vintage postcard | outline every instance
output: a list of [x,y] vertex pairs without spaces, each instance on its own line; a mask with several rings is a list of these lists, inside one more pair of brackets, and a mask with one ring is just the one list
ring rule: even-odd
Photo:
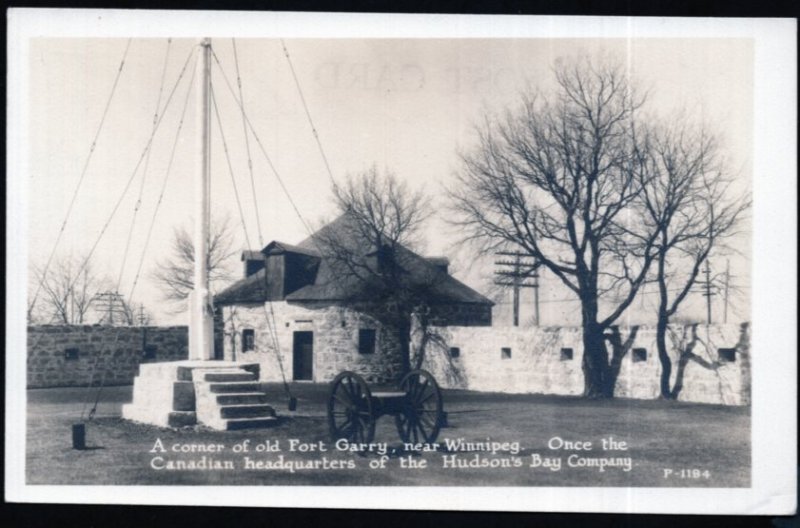
[[352,15],[20,9],[9,11],[6,496],[9,501],[486,510],[788,514],[796,506],[796,21],[786,20]]

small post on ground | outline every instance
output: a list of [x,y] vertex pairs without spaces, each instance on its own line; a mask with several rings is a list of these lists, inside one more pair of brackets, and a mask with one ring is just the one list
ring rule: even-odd
[[84,450],[86,447],[86,434],[85,423],[81,422],[82,423],[76,423],[72,425],[72,445],[73,449],[80,450]]

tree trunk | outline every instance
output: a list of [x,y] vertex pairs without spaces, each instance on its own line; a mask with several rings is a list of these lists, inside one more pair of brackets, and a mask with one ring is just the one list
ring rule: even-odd
[[667,350],[666,336],[670,315],[668,308],[668,293],[666,279],[666,250],[667,246],[666,233],[662,230],[662,245],[658,255],[657,266],[657,274],[659,290],[659,300],[656,341],[658,356],[662,367],[660,377],[660,389],[661,397],[665,399],[674,399],[673,394],[670,388],[670,380],[672,372],[672,363]]
[[661,364],[660,385],[660,389],[661,397],[665,399],[674,399],[672,391],[670,388],[670,383],[672,371],[672,362],[669,356],[666,342],[667,336],[667,327],[668,321],[666,315],[660,314],[657,325],[656,340],[657,349],[659,360]]
[[584,350],[582,366],[584,375],[584,396],[590,398],[600,398],[613,397],[614,385],[610,386],[608,358],[602,327],[593,321],[583,323],[583,344]]
[[629,333],[624,342],[623,342],[621,334],[618,326],[614,325],[610,327],[611,332],[606,337],[611,346],[612,355],[609,363],[608,376],[606,386],[608,393],[608,397],[613,397],[616,384],[623,360],[627,355],[631,348],[638,334],[639,326],[635,325],[631,327]]

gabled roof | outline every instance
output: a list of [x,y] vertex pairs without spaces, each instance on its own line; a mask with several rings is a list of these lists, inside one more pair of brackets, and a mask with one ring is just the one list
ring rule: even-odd
[[302,254],[310,256],[319,257],[319,253],[314,247],[304,247],[293,245],[278,241],[272,241],[260,252],[266,255],[289,253],[293,253]]
[[257,272],[242,279],[233,284],[218,294],[214,296],[214,303],[220,305],[242,304],[253,303],[259,303],[267,301],[266,274],[266,269],[262,268]]
[[[451,276],[441,268],[442,259],[427,259],[400,245],[396,250],[396,259],[404,271],[401,277],[404,287],[424,290],[432,303],[494,304],[492,301]],[[366,279],[361,279],[348,272],[332,259],[322,257],[313,282],[286,295],[286,300],[298,302],[319,301],[367,301],[375,299],[381,286]],[[273,241],[261,251],[265,254],[274,255],[285,253],[293,253],[316,257],[325,252],[320,249],[333,236],[356,254],[366,255],[374,254],[375,244],[360,237],[345,216],[341,216],[295,246]],[[215,300],[219,304],[261,302],[272,299],[267,299],[266,270],[260,271],[236,283],[218,295]]]

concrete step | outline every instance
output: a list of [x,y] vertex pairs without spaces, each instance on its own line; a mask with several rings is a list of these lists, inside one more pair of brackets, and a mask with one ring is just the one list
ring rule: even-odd
[[275,410],[270,405],[258,404],[242,404],[240,405],[229,405],[220,407],[221,417],[226,419],[231,418],[246,418],[269,417],[275,417]]
[[234,393],[257,392],[261,391],[259,383],[253,382],[214,382],[207,384],[211,393]]
[[216,402],[221,406],[247,404],[264,404],[268,403],[268,398],[264,393],[248,392],[241,393],[232,393],[216,394]]
[[262,417],[260,418],[233,418],[224,420],[226,430],[232,430],[269,427],[277,425],[279,421],[276,417]]
[[204,374],[204,380],[208,382],[250,382],[257,381],[257,377],[255,374],[243,371],[232,371],[228,372],[208,372]]
[[196,416],[196,412],[192,411],[173,411],[168,414],[168,425],[175,428],[187,426],[192,426],[197,423]]

